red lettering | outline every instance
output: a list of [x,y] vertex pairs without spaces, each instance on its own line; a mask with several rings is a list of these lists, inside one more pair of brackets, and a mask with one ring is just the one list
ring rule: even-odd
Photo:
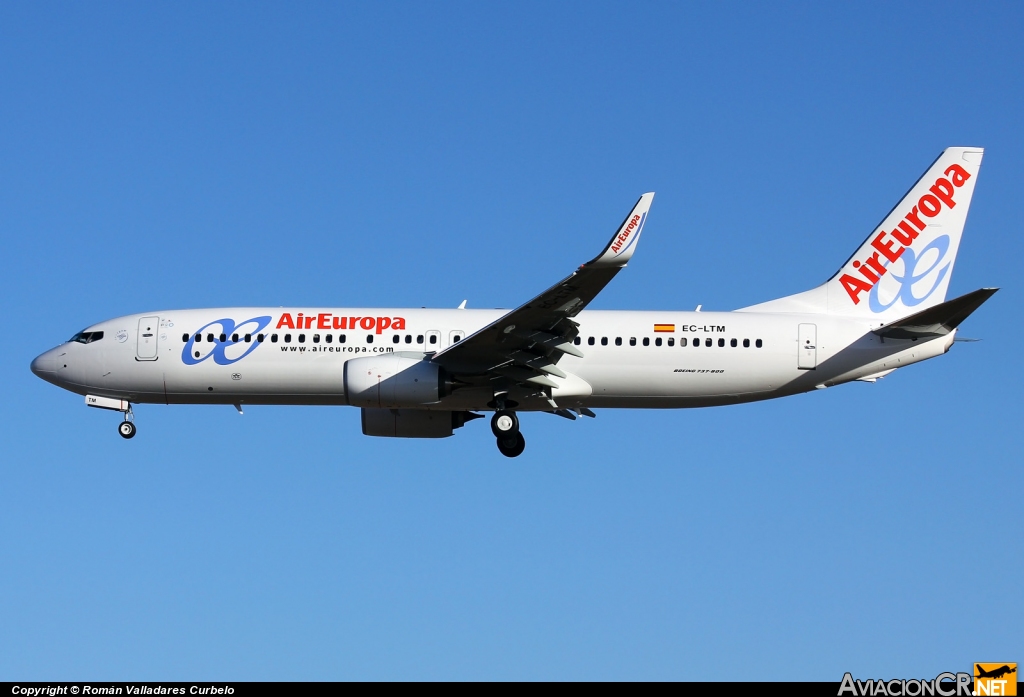
[[285,327],[291,329],[295,328],[292,317],[290,313],[283,313],[276,327],[279,329]]
[[890,262],[895,262],[904,252],[905,248],[901,247],[898,251],[893,250],[894,244],[891,240],[883,241],[887,233],[882,230],[870,244]]
[[953,198],[954,189],[952,184],[945,178],[939,178],[929,190],[933,194],[945,203],[949,208],[953,208],[956,204]]
[[321,313],[317,315],[317,329],[331,329],[330,321],[331,313]]
[[405,318],[401,317],[395,317],[392,322],[392,329],[397,330],[405,330],[406,328]]
[[942,207],[937,197],[927,194],[921,197],[918,204],[922,213],[928,217],[935,217],[940,212]]
[[953,164],[945,170],[945,174],[952,179],[953,184],[958,188],[961,186],[972,176],[967,172],[958,164]]
[[305,318],[305,327],[306,329],[310,329],[312,328],[312,324],[315,320],[316,318],[311,316]]
[[365,330],[369,330],[373,328],[375,323],[374,318],[370,317],[362,317],[360,323],[361,328]]
[[376,334],[382,334],[383,330],[389,328],[391,325],[391,319],[387,317],[376,317]]
[[916,230],[914,230],[905,220],[900,222],[899,227],[893,230],[891,234],[898,242],[906,246],[910,246],[919,234]]
[[866,261],[866,264],[872,268],[877,274],[879,278],[886,273],[886,268],[880,263],[879,259],[878,252],[874,252]]
[[872,285],[878,281],[879,277],[874,274],[867,266],[863,266],[860,261],[854,261],[852,265],[853,267],[858,269],[861,274],[870,281]]
[[349,321],[348,323],[350,328],[354,330],[357,326],[357,322],[355,322],[361,318],[359,317],[354,317],[350,316],[348,319]]
[[915,206],[910,213],[906,214],[906,219],[913,223],[919,230],[924,230],[926,224],[921,221],[920,218],[917,205]]
[[859,303],[859,293],[864,292],[870,292],[872,286],[850,275],[845,274],[840,277],[840,282],[848,293],[855,305]]
[[333,317],[333,329],[347,329],[347,317]]
[[303,328],[303,313],[298,313],[296,320],[296,328],[301,329]]

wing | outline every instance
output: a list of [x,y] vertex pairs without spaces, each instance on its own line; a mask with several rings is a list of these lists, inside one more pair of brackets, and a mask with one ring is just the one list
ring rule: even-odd
[[582,357],[582,352],[572,344],[578,333],[578,325],[571,319],[584,309],[632,257],[655,194],[647,193],[641,197],[600,255],[580,267],[568,277],[531,300],[463,340],[434,355],[432,359],[452,374],[500,376],[514,383],[535,386],[554,387],[558,386],[548,376],[567,377],[556,365],[564,354]]

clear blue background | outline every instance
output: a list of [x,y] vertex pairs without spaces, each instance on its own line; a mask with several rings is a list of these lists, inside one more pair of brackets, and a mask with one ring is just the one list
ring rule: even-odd
[[[1018,3],[705,3],[241,3],[0,4],[0,298],[5,338],[0,356],[0,679],[346,679],[351,678],[840,679],[845,670],[859,677],[927,677],[982,661],[1024,661],[1021,522],[1022,246],[1024,8]],[[546,414],[524,416],[527,454],[512,462],[499,455],[482,420],[439,442],[361,437],[357,410],[340,408],[139,407],[134,441],[116,436],[117,414],[94,410],[29,373],[31,358],[99,319],[148,310],[230,305],[514,307],[595,254],[642,191],[659,192],[636,258],[592,305],[608,309],[731,309],[812,287],[831,275],[941,150],[950,145],[985,146],[987,152],[950,292],[998,284],[1004,289],[964,325],[962,335],[985,339],[884,379],[761,404],[693,411],[605,411],[575,424]]]

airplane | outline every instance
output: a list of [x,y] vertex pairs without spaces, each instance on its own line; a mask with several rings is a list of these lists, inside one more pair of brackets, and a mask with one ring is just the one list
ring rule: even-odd
[[991,678],[996,679],[1001,678],[1005,675],[1016,672],[1016,666],[1012,667],[1005,664],[997,668],[990,671],[987,671],[981,668],[979,664],[976,664],[976,678]]
[[999,289],[983,288],[951,300],[945,298],[984,151],[980,148],[948,147],[830,279],[811,290],[732,311],[597,311],[584,309],[633,257],[655,194],[643,194],[601,253],[559,282],[514,310],[458,309],[276,308],[226,308],[159,311],[125,316],[92,325],[31,361],[31,371],[42,379],[85,397],[86,405],[123,413],[118,433],[128,440],[136,434],[133,404],[231,404],[240,412],[248,405],[346,405],[361,408],[362,434],[381,437],[441,438],[488,412],[499,452],[510,458],[525,450],[518,413],[547,412],[573,420],[603,408],[688,408],[728,405],[782,397],[856,381],[873,382],[903,367],[944,354],[952,347],[960,324]]

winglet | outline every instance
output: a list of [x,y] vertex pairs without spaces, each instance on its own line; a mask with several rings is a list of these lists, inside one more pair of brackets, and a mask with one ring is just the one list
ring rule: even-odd
[[585,265],[591,267],[624,267],[634,252],[655,194],[652,192],[642,195],[630,213],[623,222],[602,253]]

